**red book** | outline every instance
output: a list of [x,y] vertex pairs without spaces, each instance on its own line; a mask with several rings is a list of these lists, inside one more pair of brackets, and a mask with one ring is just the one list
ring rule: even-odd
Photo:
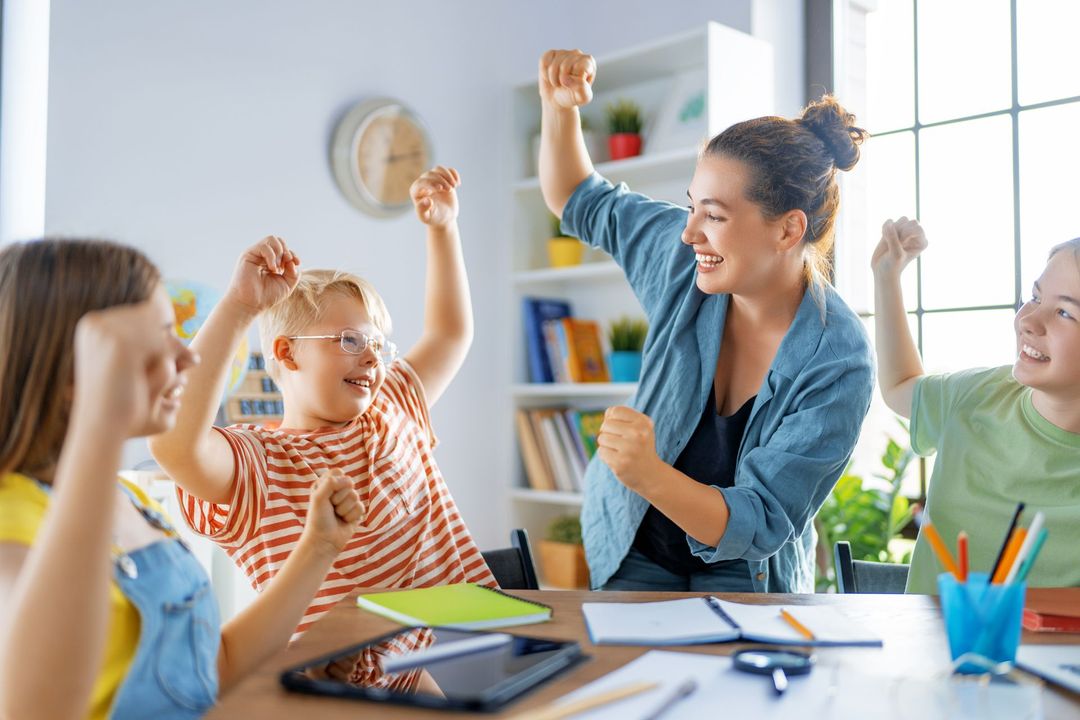
[[1022,622],[1023,628],[1031,631],[1080,633],[1080,588],[1029,588],[1027,592]]

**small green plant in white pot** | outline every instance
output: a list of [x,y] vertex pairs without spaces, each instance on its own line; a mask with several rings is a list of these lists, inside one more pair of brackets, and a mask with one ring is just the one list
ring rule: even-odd
[[623,317],[612,322],[609,327],[608,337],[612,352],[609,358],[609,366],[612,382],[637,382],[640,376],[642,363],[642,351],[648,331],[648,324],[644,319],[638,318]]

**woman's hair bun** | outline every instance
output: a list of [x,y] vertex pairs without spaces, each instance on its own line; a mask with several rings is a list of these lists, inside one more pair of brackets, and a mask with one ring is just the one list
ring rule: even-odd
[[870,135],[865,129],[855,126],[855,116],[847,111],[832,95],[825,95],[820,99],[809,104],[798,121],[821,140],[837,168],[846,171],[854,167],[860,156],[859,145]]

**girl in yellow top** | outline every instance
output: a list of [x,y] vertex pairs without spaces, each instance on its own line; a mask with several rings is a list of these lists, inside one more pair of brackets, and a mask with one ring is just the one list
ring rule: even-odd
[[[270,588],[222,629],[207,577],[156,506],[133,487],[116,481],[125,439],[167,431],[174,424],[188,369],[198,360],[175,336],[173,308],[155,267],[137,250],[101,241],[49,240],[7,246],[0,254],[0,502],[0,718],[133,717],[194,718],[209,710],[217,695],[274,652],[284,647],[334,558],[354,532],[363,511],[356,494],[344,477],[326,476],[312,494],[303,538]],[[293,264],[285,261],[279,280],[286,284]]]

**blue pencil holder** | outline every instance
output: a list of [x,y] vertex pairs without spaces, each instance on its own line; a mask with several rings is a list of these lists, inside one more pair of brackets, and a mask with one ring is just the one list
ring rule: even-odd
[[960,583],[950,572],[938,575],[938,586],[951,655],[954,662],[969,652],[976,662],[964,662],[957,669],[958,673],[975,674],[988,672],[988,666],[1003,662],[1014,663],[1019,642],[1026,587],[1024,582],[992,586],[986,573],[970,573],[966,583]]

